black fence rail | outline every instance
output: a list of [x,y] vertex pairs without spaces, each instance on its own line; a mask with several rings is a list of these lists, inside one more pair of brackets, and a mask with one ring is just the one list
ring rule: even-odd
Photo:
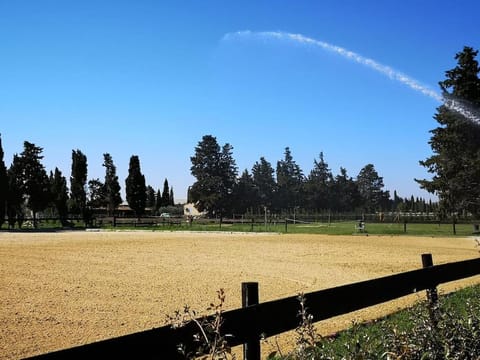
[[[375,279],[304,294],[306,305],[315,322],[388,301],[426,289],[430,300],[436,300],[436,285],[473,276],[480,274],[480,259],[475,259],[433,266],[430,254],[423,254],[422,261],[424,268]],[[250,283],[244,283],[242,288],[243,308],[224,312],[222,316],[223,320],[222,331],[230,346],[244,345],[244,358],[250,360],[260,359],[260,339],[272,336],[294,329],[299,325],[298,312],[300,308],[297,296],[256,304],[258,300],[258,289]],[[181,343],[187,350],[195,348],[194,336],[200,332],[197,325],[192,322],[181,328],[166,326],[132,334],[32,357],[31,359],[73,359],[106,358],[163,359],[184,359],[177,349]]]

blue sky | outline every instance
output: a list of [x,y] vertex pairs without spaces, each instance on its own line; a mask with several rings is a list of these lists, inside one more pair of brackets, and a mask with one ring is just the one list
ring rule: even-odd
[[130,155],[138,155],[148,184],[158,189],[167,177],[177,199],[186,198],[186,188],[195,180],[190,174],[190,157],[204,134],[215,135],[220,144],[230,143],[240,171],[248,169],[263,155],[274,167],[288,145],[296,161],[307,175],[321,150],[335,175],[342,165],[353,178],[367,163],[373,163],[389,191],[397,190],[400,196],[431,196],[419,189],[413,179],[430,176],[417,162],[431,155],[429,131],[438,125],[432,117],[440,103],[370,68],[320,48],[277,39],[249,36],[224,38],[226,34],[249,30],[253,32],[278,31],[297,34],[345,48],[405,74],[435,91],[445,72],[455,66],[454,56],[466,45],[480,49],[479,2],[475,0],[328,1],[96,1],[0,0],[0,128],[6,164],[10,165],[14,153],[21,153],[25,139],[44,148],[44,165],[48,171],[58,167],[69,178],[72,149],[79,149],[87,155],[89,178],[104,178],[103,153],[111,153],[123,188]]

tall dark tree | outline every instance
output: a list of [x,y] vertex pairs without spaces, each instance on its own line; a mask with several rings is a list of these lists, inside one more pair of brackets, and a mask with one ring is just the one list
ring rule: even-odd
[[116,174],[116,168],[114,164],[111,156],[109,153],[105,153],[103,166],[105,167],[105,178],[104,182],[106,203],[107,207],[107,211],[109,215],[114,215],[115,211],[122,202],[122,199],[120,193],[121,188],[119,182],[118,177]]
[[66,226],[68,223],[68,191],[66,178],[62,175],[61,171],[56,167],[54,173],[50,172],[50,182],[52,198],[52,202],[59,217],[62,226]]
[[105,187],[103,183],[97,178],[88,181],[88,188],[87,205],[91,210],[106,207],[106,202]]
[[[441,212],[445,214],[467,211],[473,214],[476,218],[480,218],[480,124],[467,119],[459,113],[442,104],[433,118],[441,125],[431,131],[432,136],[429,142],[433,151],[433,155],[425,160],[420,162],[433,176],[431,180],[416,180],[423,189],[438,195]],[[478,52],[469,47],[464,47],[463,51],[456,54],[457,66],[451,70],[445,71],[446,79],[438,84],[449,101],[454,101],[462,107],[466,106],[475,108],[477,112],[480,107],[480,92],[479,65],[476,59]]]
[[8,182],[7,169],[4,162],[4,153],[2,145],[1,134],[0,137],[0,229],[5,221],[6,210],[6,206],[8,191]]
[[293,159],[289,147],[286,147],[283,160],[278,161],[276,170],[277,186],[278,186],[276,200],[277,208],[282,209],[291,209],[302,204],[303,186],[304,178],[303,173],[298,164]]
[[145,178],[141,171],[140,166],[140,162],[138,156],[132,155],[130,159],[129,165],[128,176],[125,181],[126,185],[126,198],[129,205],[131,209],[135,212],[136,216],[141,216],[145,212],[146,202],[146,189]]
[[7,207],[7,212],[9,228],[13,229],[17,221],[20,228],[21,226],[25,215],[24,212],[24,207],[25,197],[23,189],[23,179],[22,181],[23,166],[20,157],[15,154],[11,165],[7,172],[8,180]]
[[348,212],[353,211],[362,204],[362,199],[356,182],[347,174],[347,169],[340,167],[340,173],[333,179],[331,209],[338,212]]
[[146,188],[146,208],[151,209],[149,210],[154,210],[155,206],[155,191],[153,187],[149,185]]
[[385,210],[388,205],[389,196],[389,192],[383,190],[384,186],[383,179],[375,169],[373,164],[368,164],[360,170],[356,180],[358,188],[363,200],[365,211],[370,212]]
[[306,180],[305,189],[307,204],[311,209],[320,210],[330,209],[331,205],[331,187],[333,183],[333,176],[325,160],[324,159],[323,152],[320,151],[319,160],[314,159],[314,166]]
[[169,205],[172,206],[176,205],[175,204],[174,195],[173,187],[170,187],[169,201]]
[[165,179],[162,193],[161,202],[162,206],[169,206],[170,204],[170,194],[168,181],[169,180]]
[[274,197],[276,190],[276,182],[274,176],[275,172],[270,162],[269,162],[263,157],[261,157],[260,160],[255,163],[252,168],[252,178],[255,188],[257,194],[256,198],[257,198],[255,205],[258,207],[264,207],[271,208],[273,203]]
[[232,146],[227,143],[221,149],[215,137],[209,135],[205,135],[195,149],[195,154],[191,159],[192,165],[191,170],[191,174],[196,178],[196,182],[191,186],[190,193],[191,200],[195,203],[198,210],[207,212],[209,216],[216,215],[223,217],[225,213],[231,211],[231,198],[234,186],[236,182],[237,170],[235,162],[232,155]]
[[243,214],[250,210],[257,205],[257,193],[254,181],[248,170],[244,170],[242,174],[238,180],[234,188],[233,193],[233,211],[238,214]]
[[160,189],[158,189],[156,194],[155,209],[155,213],[158,213],[160,208],[163,206],[162,203],[162,195],[160,191]]
[[41,161],[43,158],[42,153],[43,149],[25,140],[24,145],[24,150],[20,155],[20,159],[22,166],[22,176],[24,192],[27,198],[27,207],[31,210],[33,218],[33,222],[35,229],[37,226],[37,213],[44,210],[49,204],[51,199],[50,184],[47,173]]
[[86,210],[86,205],[87,167],[87,157],[81,151],[77,149],[78,150],[72,150],[72,160],[70,182],[70,211],[72,214],[79,215],[85,220]]

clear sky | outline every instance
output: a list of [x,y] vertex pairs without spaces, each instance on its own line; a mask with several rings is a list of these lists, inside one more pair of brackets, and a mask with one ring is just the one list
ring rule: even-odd
[[89,178],[104,178],[103,153],[108,152],[112,155],[123,189],[130,155],[138,155],[148,184],[158,189],[167,177],[177,200],[186,198],[186,190],[195,180],[190,174],[190,157],[204,134],[216,136],[219,144],[230,143],[240,171],[248,169],[263,155],[275,167],[286,146],[290,147],[293,157],[307,175],[321,150],[335,175],[342,165],[353,178],[367,163],[372,163],[384,181],[386,190],[397,190],[400,196],[431,196],[419,189],[413,179],[430,176],[417,162],[431,155],[429,131],[438,125],[432,117],[440,103],[373,69],[321,48],[273,38],[253,36],[225,36],[240,31],[293,33],[344,48],[405,74],[437,92],[445,71],[455,67],[454,55],[466,45],[480,50],[480,2],[476,0],[420,0],[228,1],[139,1],[0,0],[0,126],[6,165],[10,165],[14,153],[21,153],[25,139],[44,148],[44,164],[48,172],[57,166],[68,179],[70,173],[72,149],[79,149],[87,155]]

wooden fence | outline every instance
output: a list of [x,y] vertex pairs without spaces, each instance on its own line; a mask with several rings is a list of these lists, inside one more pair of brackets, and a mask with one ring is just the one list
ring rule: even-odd
[[[393,275],[304,294],[306,305],[315,322],[395,299],[418,291],[427,290],[430,300],[436,301],[436,285],[480,274],[480,259],[475,259],[433,266],[430,254],[425,254],[421,256],[424,268]],[[260,360],[260,337],[270,337],[296,328],[299,324],[298,312],[300,308],[297,296],[290,297],[258,304],[258,285],[250,283],[242,283],[243,308],[227,311],[222,314],[223,319],[222,332],[231,346],[244,344],[244,360]],[[170,325],[132,334],[32,357],[31,359],[83,359],[106,358],[157,359],[180,359],[185,358],[177,351],[180,343],[188,349],[195,349],[194,335],[199,333],[198,327],[192,322],[183,327],[174,329]]]

